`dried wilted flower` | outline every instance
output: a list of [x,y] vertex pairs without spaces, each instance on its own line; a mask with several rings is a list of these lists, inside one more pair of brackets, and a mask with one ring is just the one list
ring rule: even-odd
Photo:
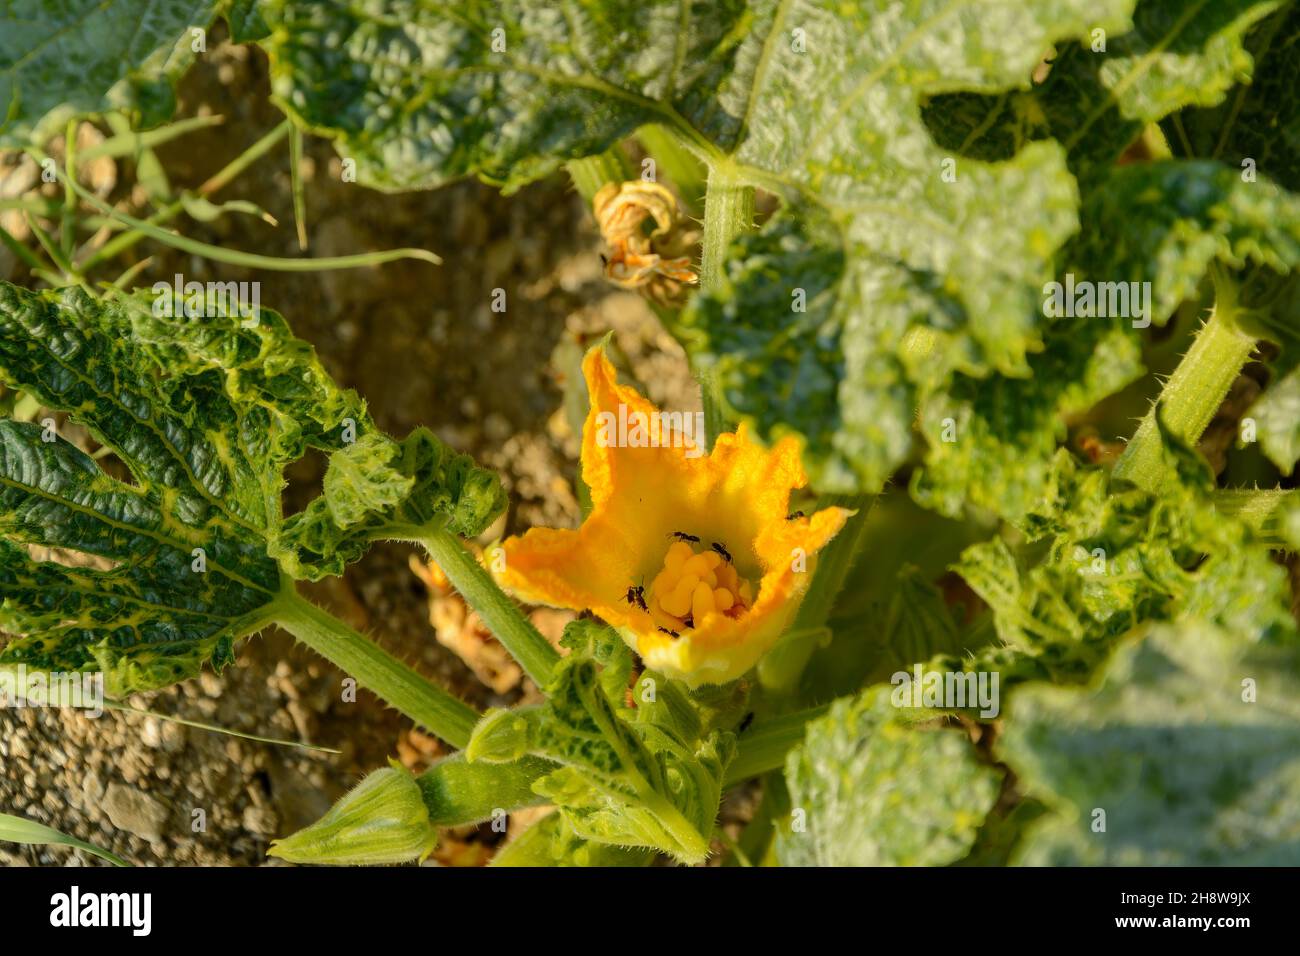
[[[660,184],[642,179],[621,183],[608,183],[594,196],[593,211],[603,236],[612,253],[605,261],[605,278],[623,288],[638,291],[664,306],[679,303],[687,286],[696,284],[699,279],[692,265],[694,247],[699,243],[699,233],[681,213],[673,194]],[[648,222],[653,222],[653,230],[647,231]]]

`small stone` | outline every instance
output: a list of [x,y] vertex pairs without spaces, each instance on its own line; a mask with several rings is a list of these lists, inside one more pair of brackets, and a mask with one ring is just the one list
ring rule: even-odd
[[148,795],[136,789],[113,783],[107,787],[104,799],[104,808],[114,826],[152,843],[161,839],[163,828],[167,818],[167,811],[164,805]]
[[201,671],[199,676],[200,684],[205,694],[211,698],[216,698],[221,696],[223,689],[223,683],[219,677],[210,671]]
[[261,807],[249,806],[243,811],[242,820],[244,829],[254,835],[264,837],[271,837],[275,835],[278,827],[278,818],[274,810],[269,807]]

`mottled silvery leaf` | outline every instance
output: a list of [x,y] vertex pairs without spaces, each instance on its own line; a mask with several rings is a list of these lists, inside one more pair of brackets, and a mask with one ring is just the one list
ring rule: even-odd
[[1148,634],[1120,646],[1093,687],[1072,689],[1029,684],[1013,692],[997,753],[1016,773],[1022,787],[1053,810],[1030,827],[1021,846],[1018,862],[1030,864],[1163,866],[1196,865],[1281,865],[1294,863],[1300,823],[1300,693],[1295,676],[1300,665],[1294,645],[1261,646],[1201,621],[1152,626]]
[[[1031,376],[1024,378],[996,375],[977,380],[959,373],[947,389],[925,397],[918,420],[929,446],[924,469],[914,476],[913,493],[919,502],[954,517],[970,505],[1017,521],[1040,501],[1052,471],[1052,455],[1065,433],[1064,415],[1086,410],[1139,377],[1143,369],[1135,326],[1163,325],[1181,302],[1193,297],[1214,263],[1233,270],[1256,266],[1280,275],[1300,265],[1300,198],[1264,178],[1245,183],[1237,170],[1209,161],[1165,161],[1114,167],[1085,195],[1081,209],[1082,229],[1063,251],[1058,285],[1064,294],[1088,285],[1097,292],[1092,314],[1053,318],[1045,323],[1046,348],[1030,358]],[[1282,424],[1287,390],[1279,390],[1276,401],[1259,410],[1269,423],[1268,441],[1280,445],[1297,426]],[[1272,307],[1265,316],[1276,314],[1283,333],[1294,320]],[[1262,327],[1260,336],[1276,338],[1276,329]],[[1044,309],[1050,293],[1043,289]]]
[[942,713],[922,708],[896,707],[892,700],[896,687],[881,685],[855,699],[836,701],[827,715],[808,724],[805,742],[788,756],[786,766],[792,812],[791,821],[778,829],[777,856],[786,866],[937,866],[951,863],[967,854],[1000,789],[1001,772],[979,758],[967,734],[959,728],[942,725]]
[[669,709],[652,706],[660,696],[675,692],[663,677],[652,678],[647,699],[630,708],[627,697],[628,657],[612,648],[617,635],[602,625],[579,620],[565,631],[571,653],[559,663],[541,707],[489,713],[478,725],[466,751],[474,761],[517,760],[525,751],[559,765],[533,785],[537,794],[559,807],[573,833],[590,842],[656,849],[686,863],[701,863],[707,856],[724,775],[736,747],[732,733],[712,733],[701,738],[699,718],[683,721]]

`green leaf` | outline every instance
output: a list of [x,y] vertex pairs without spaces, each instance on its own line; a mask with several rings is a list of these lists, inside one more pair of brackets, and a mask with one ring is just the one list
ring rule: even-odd
[[1137,139],[1146,125],[1186,107],[1210,107],[1223,102],[1230,87],[1250,75],[1252,58],[1243,41],[1249,30],[1281,5],[1279,0],[1141,0],[1133,14],[1133,29],[1125,31],[1090,32],[1083,40],[1058,45],[1045,78],[1026,89],[991,95],[960,92],[937,95],[926,106],[926,119],[937,140],[951,150],[984,160],[1007,159],[1032,141],[1054,138],[1066,148],[1072,169],[1084,180],[1104,172]]
[[[1271,644],[1291,640],[1296,634],[1285,570],[1272,561],[1267,548],[1245,524],[1215,510],[1207,492],[1172,479],[1160,497],[1114,481],[1101,469],[1082,469],[1061,451],[1044,504],[1026,517],[1022,527],[1033,545],[1015,551],[1001,538],[967,548],[955,568],[991,609],[1001,645],[977,652],[980,667],[1002,671],[1004,682],[1036,677],[1070,682],[1085,681],[1121,637],[1139,624],[1180,619],[1201,619],[1229,629],[1242,639]],[[1180,471],[1190,482],[1192,467],[1198,470],[1197,482],[1209,480],[1208,470],[1193,450],[1165,452],[1187,465]]]
[[44,0],[19,0],[5,4],[0,16],[0,103],[5,104],[0,133],[0,147],[20,147],[42,139],[63,126],[70,117],[118,109],[134,115],[138,128],[157,126],[170,118],[176,107],[174,84],[194,60],[191,30],[209,28],[219,5],[213,0],[79,0],[54,3]]
[[1219,160],[1241,170],[1243,161],[1250,158],[1259,172],[1290,190],[1300,190],[1300,48],[1294,39],[1300,30],[1300,6],[1289,2],[1271,16],[1257,23],[1246,37],[1245,46],[1255,63],[1248,82],[1236,86],[1218,105],[1184,109],[1162,122],[1171,148],[1177,155]]
[[428,430],[420,427],[399,443],[380,433],[365,434],[330,457],[323,485],[323,494],[300,513],[287,519],[274,551],[293,575],[314,580],[342,573],[346,565],[358,559],[375,540],[402,535],[441,522],[450,532],[471,537],[482,533],[505,508],[506,496],[495,473],[477,466],[469,456],[454,453]]
[[562,813],[552,813],[531,826],[499,852],[492,860],[491,866],[532,867],[632,867],[646,866],[654,860],[654,854],[643,848],[617,846],[584,840],[576,834]]
[[0,812],[0,840],[28,845],[65,845],[80,849],[120,867],[131,866],[126,861],[108,851],[28,819]]
[[568,649],[573,654],[590,659],[598,665],[600,683],[607,697],[614,701],[621,701],[630,684],[634,663],[632,651],[616,631],[599,621],[588,618],[581,618],[566,625],[561,640],[561,646]]
[[[535,792],[560,808],[571,830],[582,839],[631,847],[649,847],[669,854],[683,863],[696,864],[706,859],[721,794],[721,781],[735,749],[733,734],[715,732],[703,737],[686,735],[671,714],[630,709],[625,703],[626,676],[619,681],[605,680],[607,674],[622,674],[621,657],[599,672],[595,661],[576,649],[558,665],[554,680],[547,689],[548,701],[539,708],[511,712],[513,717],[490,715],[478,727],[470,751],[492,751],[487,739],[501,737],[498,728],[504,726],[512,739],[526,739],[531,753],[561,765],[534,784]],[[658,678],[656,696],[670,690],[668,681]],[[512,727],[520,718],[527,722],[521,730]],[[592,637],[579,633],[570,643]],[[516,757],[514,750],[502,755]]]
[[1052,472],[1055,452],[1067,433],[1064,416],[1085,410],[1140,377],[1144,369],[1134,333],[1112,320],[1095,319],[1052,337],[1043,352],[1031,358],[1029,378],[995,376],[980,380],[958,375],[948,390],[928,397],[918,416],[929,446],[924,469],[914,473],[910,489],[917,503],[954,518],[972,506],[1015,521],[1039,503]]
[[[1265,648],[1199,621],[1160,626],[1118,649],[1093,688],[1020,687],[1014,694],[998,752],[1017,774],[1021,784],[1055,810],[1029,829],[1019,862],[1055,865],[1279,865],[1294,862],[1300,829],[1300,689],[1295,676],[1300,667],[1295,644]],[[1105,812],[1105,832],[1094,830],[1097,809]],[[1258,699],[1251,699],[1246,679],[1250,679]]]
[[[82,424],[123,462],[130,479],[111,478],[97,463],[42,425],[0,421],[0,524],[6,540],[0,551],[0,627],[18,636],[0,652],[0,667],[21,664],[45,670],[102,670],[110,696],[159,687],[195,675],[205,661],[219,668],[232,659],[233,640],[264,626],[284,583],[270,551],[280,523],[281,471],[310,446],[327,449],[338,445],[337,435],[345,418],[367,421],[359,398],[334,386],[307,345],[292,337],[279,314],[262,309],[254,326],[241,317],[171,318],[156,316],[146,297],[101,303],[77,288],[37,294],[0,283],[0,379]],[[76,562],[37,561],[24,545],[72,551]]]
[[1300,321],[1300,273],[1294,272],[1283,279],[1270,272],[1260,272],[1244,288],[1243,299],[1252,310],[1243,317],[1249,331],[1279,347],[1268,363],[1272,377],[1264,393],[1247,413],[1257,424],[1257,437],[1266,456],[1285,474],[1291,473],[1300,457]]
[[1084,199],[1082,232],[1066,251],[1062,274],[1073,273],[1078,281],[1152,282],[1151,320],[1162,325],[1181,302],[1193,297],[1212,262],[1236,269],[1259,265],[1282,275],[1300,265],[1300,198],[1263,178],[1256,182],[1243,182],[1239,171],[1212,161],[1165,161],[1117,167]]
[[[1133,0],[1060,0],[1039,4],[923,1],[901,12],[883,1],[691,4],[656,0],[631,7],[605,2],[570,10],[537,0],[447,10],[393,0],[364,10],[343,3],[270,3],[271,52],[277,97],[302,124],[337,138],[365,181],[384,188],[431,186],[473,172],[515,188],[574,157],[602,151],[647,122],[669,127],[734,182],[755,184],[781,195],[791,207],[742,245],[725,287],[698,304],[684,331],[699,367],[715,368],[727,403],[768,439],[790,430],[807,438],[807,463],[815,486],[826,491],[876,490],[908,452],[915,386],[944,381],[952,369],[1025,375],[1026,354],[1039,348],[1035,312],[1053,253],[1076,228],[1076,192],[1059,147],[1037,143],[1004,164],[964,160],[946,177],[951,153],[933,143],[920,115],[925,96],[960,89],[984,91],[1028,87],[1030,71],[1050,44],[1098,25],[1126,28]],[[908,331],[920,329],[933,349],[914,355]]]
[[[930,444],[923,471],[915,474],[911,490],[919,503],[953,517],[971,505],[1017,522],[1038,504],[1052,473],[1052,455],[1066,433],[1064,416],[1085,410],[1139,377],[1143,369],[1133,321],[1163,324],[1182,301],[1192,299],[1213,263],[1236,269],[1254,266],[1273,276],[1300,266],[1300,198],[1264,180],[1243,183],[1238,172],[1210,161],[1167,161],[1115,167],[1083,198],[1081,231],[1063,252],[1058,283],[1063,299],[1086,282],[1107,297],[1105,317],[1098,301],[1091,316],[1058,317],[1044,327],[1045,351],[1030,358],[1029,378],[956,376],[950,388],[927,397],[921,408],[920,427]],[[1293,430],[1285,404],[1287,391],[1277,392],[1278,406],[1260,409],[1270,427],[1261,430],[1266,450],[1282,443]],[[1150,283],[1146,317],[1137,319],[1131,283]],[[1283,334],[1294,338],[1281,311],[1275,309]],[[1273,329],[1264,327],[1261,336],[1278,338]],[[1111,303],[1109,289],[1124,293]],[[1291,347],[1288,357],[1300,356],[1300,347]],[[1115,319],[1115,303],[1127,316]]]
[[259,0],[232,0],[225,15],[233,42],[243,43],[264,40],[271,32],[262,15],[261,7],[263,3]]
[[980,761],[967,736],[959,729],[940,726],[941,712],[899,708],[891,702],[893,688],[879,685],[855,699],[837,701],[826,716],[808,724],[806,742],[787,757],[786,776],[799,829],[783,826],[778,830],[777,855],[783,866],[935,866],[955,862],[970,850],[980,826],[995,801],[1000,787],[1000,771]]

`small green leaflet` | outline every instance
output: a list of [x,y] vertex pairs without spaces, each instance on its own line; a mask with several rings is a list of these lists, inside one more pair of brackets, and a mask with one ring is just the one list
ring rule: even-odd
[[[109,696],[156,688],[196,675],[205,661],[218,669],[233,658],[233,642],[276,619],[276,600],[299,570],[281,536],[283,469],[311,448],[337,453],[352,430],[371,447],[373,428],[360,398],[331,381],[308,344],[294,338],[280,315],[262,308],[253,319],[210,312],[201,318],[157,316],[149,294],[101,302],[79,289],[34,293],[0,282],[0,381],[68,415],[118,458],[128,474],[116,478],[44,423],[0,422],[0,628],[14,636],[0,652],[0,666],[56,671],[103,671]],[[438,482],[452,473],[424,467],[453,457],[429,435],[409,439],[423,451],[408,479],[419,503],[402,502],[412,512],[468,530],[486,513],[480,500],[497,503],[500,489],[464,482],[449,489]],[[372,516],[355,507],[344,514],[351,527],[377,530]],[[39,560],[29,548],[53,549],[71,560]],[[328,506],[317,501],[307,513],[317,515]],[[363,549],[341,540],[355,557]]]
[[134,115],[139,128],[156,126],[171,118],[177,104],[173,86],[194,60],[194,30],[207,31],[219,5],[215,0],[93,0],[13,0],[0,9],[0,104],[4,104],[0,133],[0,147],[22,147],[57,130],[72,116],[122,109]]
[[1282,646],[1260,646],[1201,621],[1153,626],[1148,633],[1123,645],[1107,664],[1095,688],[1066,688],[1032,685],[1017,688],[1010,701],[1005,731],[996,748],[1030,794],[1044,800],[1053,811],[1028,829],[1018,860],[1026,864],[1163,866],[1200,865],[1294,865],[1300,824],[1300,662],[1294,641]]
[[360,558],[374,540],[393,535],[396,528],[416,529],[426,527],[441,518],[450,532],[468,536],[480,535],[506,507],[505,492],[495,474],[474,464],[469,456],[455,454],[423,427],[398,442],[378,432],[364,435],[331,456],[324,479],[323,494],[302,512],[287,519],[275,551],[295,576],[313,580],[342,573],[347,564]]
[[896,708],[890,699],[895,688],[882,684],[856,698],[837,701],[826,716],[808,724],[806,742],[787,757],[786,774],[794,815],[793,824],[778,829],[777,858],[785,866],[940,866],[965,857],[1000,790],[1001,772],[979,759],[968,737],[960,729],[941,726],[942,714],[933,710]]
[[553,812],[534,824],[494,856],[491,866],[521,867],[629,867],[646,866],[654,860],[654,854],[644,848],[624,847],[584,840],[575,833],[563,813]]

